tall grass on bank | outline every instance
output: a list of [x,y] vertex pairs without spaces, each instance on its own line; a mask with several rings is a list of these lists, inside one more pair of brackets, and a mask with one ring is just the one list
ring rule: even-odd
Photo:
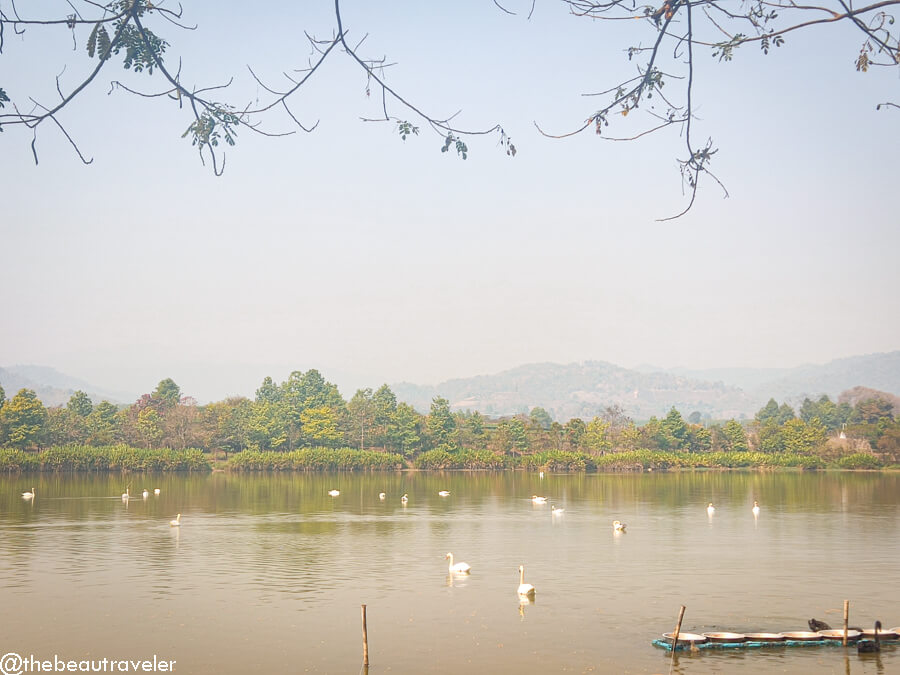
[[226,468],[235,471],[372,471],[394,470],[404,468],[405,462],[402,456],[390,453],[349,449],[308,448],[287,452],[260,451],[246,450],[233,455],[226,463]]
[[80,472],[123,471],[143,471],[154,472],[177,471],[208,471],[212,467],[202,451],[197,449],[173,450],[168,448],[154,449],[141,449],[123,445],[91,447],[93,446],[53,446],[33,454],[19,450],[0,449],[0,472],[31,471],[76,471]]

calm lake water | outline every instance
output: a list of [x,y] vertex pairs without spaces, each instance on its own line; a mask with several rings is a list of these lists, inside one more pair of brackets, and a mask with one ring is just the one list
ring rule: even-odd
[[[674,628],[680,604],[687,607],[682,631],[803,631],[810,616],[841,626],[843,599],[849,599],[851,624],[869,626],[879,617],[886,628],[900,625],[900,475],[871,473],[708,473],[621,475],[545,475],[518,473],[398,473],[367,475],[46,475],[0,476],[0,654],[12,652],[41,659],[169,659],[181,673],[358,673],[361,662],[360,604],[367,603],[371,673],[670,673],[900,673],[900,646],[885,646],[880,654],[867,657],[839,647],[780,647],[678,654],[673,666],[669,653],[650,644],[653,639]],[[535,604],[521,606],[516,593],[520,563],[537,590]],[[471,576],[449,578],[445,553],[472,565]],[[628,533],[615,536],[611,522],[626,521]],[[38,497],[31,504],[18,495],[34,486]],[[547,495],[548,505],[532,505],[531,495]],[[119,497],[128,484],[134,497],[126,504]],[[762,507],[758,519],[750,511],[755,498]],[[711,518],[705,508],[711,500],[718,508]],[[552,517],[550,501],[566,512]],[[181,528],[168,526],[180,511]]]

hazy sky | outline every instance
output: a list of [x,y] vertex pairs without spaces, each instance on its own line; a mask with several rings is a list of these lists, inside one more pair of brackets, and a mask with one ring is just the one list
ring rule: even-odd
[[[853,66],[861,41],[850,29],[834,26],[794,37],[766,58],[749,46],[721,65],[706,51],[697,53],[695,138],[713,137],[719,149],[713,167],[728,187],[730,198],[707,182],[690,214],[671,223],[654,221],[684,207],[675,157],[684,153],[676,130],[634,143],[606,143],[590,133],[567,140],[546,140],[532,123],[560,132],[579,126],[598,104],[581,94],[606,88],[635,73],[624,54],[637,24],[597,23],[567,15],[561,2],[538,2],[532,21],[504,14],[488,0],[450,3],[344,2],[345,26],[354,42],[369,34],[360,52],[397,62],[389,71],[390,83],[436,117],[462,110],[456,122],[471,129],[501,123],[519,148],[515,159],[504,155],[493,136],[470,141],[467,161],[440,152],[441,139],[425,130],[403,143],[392,125],[360,122],[380,114],[379,96],[365,97],[366,77],[346,56],[335,52],[291,106],[305,125],[320,121],[316,132],[271,140],[242,131],[220,179],[202,166],[182,134],[191,119],[172,102],[108,92],[110,79],[124,77],[114,65],[59,117],[94,164],[83,167],[63,137],[48,124],[37,132],[38,167],[31,158],[30,135],[11,127],[0,136],[0,271],[0,366],[31,363],[52,366],[100,385],[141,393],[168,376],[202,400],[252,392],[266,374],[282,381],[292,369],[317,368],[345,389],[403,380],[430,383],[541,361],[607,360],[627,367],[646,362],[668,367],[785,366],[900,348],[897,191],[900,111],[875,111],[875,103],[900,99],[897,69],[857,73]],[[303,32],[331,36],[333,3],[324,0],[290,8],[236,2],[184,3],[187,22],[200,24],[197,33],[158,26],[171,45],[166,60],[183,59],[182,82],[199,87],[235,79],[231,100],[241,103],[267,97],[247,73],[246,64],[275,87],[282,71],[304,66],[310,54]],[[83,52],[87,31],[77,34],[78,52],[67,30],[8,37],[0,62],[0,84],[11,96],[52,102],[56,73],[67,90],[91,66]],[[127,80],[151,91],[162,79],[143,75]],[[272,131],[291,129],[285,116],[274,115],[266,125]],[[527,13],[530,1],[505,5]],[[393,103],[388,112],[413,119]]]

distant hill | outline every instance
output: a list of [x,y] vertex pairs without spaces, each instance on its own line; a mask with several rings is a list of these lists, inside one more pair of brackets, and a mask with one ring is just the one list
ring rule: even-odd
[[711,383],[662,372],[643,373],[600,361],[591,361],[564,365],[547,363],[526,365],[496,374],[450,380],[431,388],[405,383],[391,385],[399,400],[407,401],[423,412],[429,409],[432,398],[439,395],[448,399],[454,408],[476,410],[491,415],[506,415],[527,412],[536,405],[545,408],[554,419],[564,421],[573,417],[592,418],[608,406],[618,404],[634,419],[644,420],[654,415],[665,415],[673,405],[685,414],[695,411],[716,418],[740,417],[754,410],[755,401],[738,388],[721,383]]
[[900,351],[851,357],[834,360],[823,365],[805,365],[790,369],[779,376],[760,383],[748,391],[758,397],[773,397],[778,400],[826,394],[834,400],[841,392],[857,386],[861,386],[900,395]]
[[714,419],[751,418],[771,398],[797,405],[807,396],[815,399],[825,393],[834,400],[844,391],[861,385],[887,392],[900,392],[900,351],[834,360],[824,365],[805,365],[794,368],[762,369],[747,368],[692,370],[682,368],[665,370],[646,365],[628,369],[604,362],[593,361],[563,365],[546,363],[526,365],[496,374],[449,380],[435,386],[422,386],[406,383],[391,385],[399,399],[409,402],[422,412],[428,412],[432,398],[439,395],[448,399],[454,408],[476,410],[489,415],[506,415],[527,412],[534,406],[544,407],[556,420],[564,421],[572,417],[591,418],[609,405],[618,404],[635,420],[664,415],[673,406],[686,416],[695,411]]
[[117,404],[132,403],[138,396],[127,393],[108,390],[93,385],[83,380],[66,375],[50,367],[33,365],[18,365],[14,366],[0,367],[0,383],[9,399],[23,388],[33,389],[45,407],[64,406],[75,391],[80,390],[88,394],[94,404],[104,400]]

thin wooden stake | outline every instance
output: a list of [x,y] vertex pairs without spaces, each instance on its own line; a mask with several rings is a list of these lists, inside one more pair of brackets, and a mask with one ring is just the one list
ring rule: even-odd
[[678,638],[679,636],[683,618],[686,608],[685,606],[681,606],[680,609],[678,619],[673,638],[672,651],[672,664],[670,664],[670,672],[674,663],[677,645]]
[[362,628],[363,650],[363,665],[368,668],[369,665],[368,647],[367,634],[366,606],[366,604],[361,604]]
[[848,634],[849,612],[849,600],[844,600],[843,617],[843,631],[842,644],[845,648],[848,643]]

